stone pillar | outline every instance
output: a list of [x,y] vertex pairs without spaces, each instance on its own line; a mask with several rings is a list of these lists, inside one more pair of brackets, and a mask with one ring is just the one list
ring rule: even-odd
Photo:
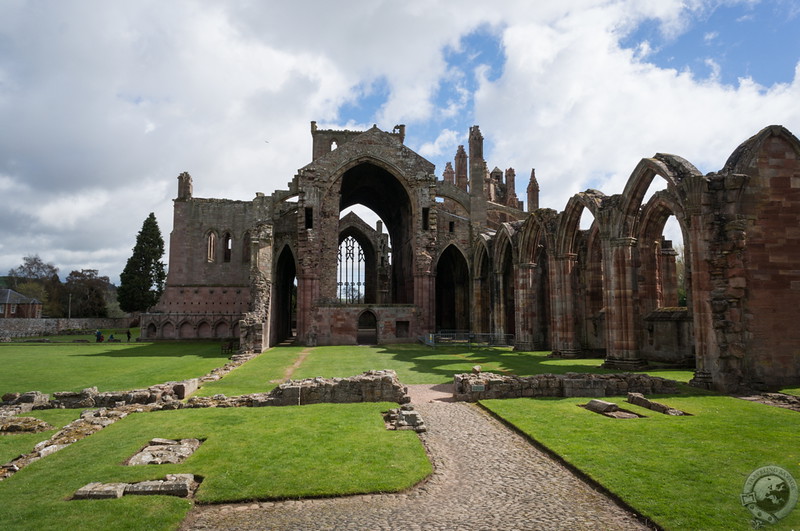
[[524,263],[518,265],[516,274],[517,282],[517,293],[515,297],[516,334],[515,341],[515,348],[522,350],[533,350],[534,347],[533,334],[534,323],[536,318],[536,310],[534,286],[536,267],[535,263]]
[[575,317],[576,313],[574,301],[573,271],[577,260],[577,255],[572,253],[562,255],[551,258],[551,270],[552,288],[551,295],[552,323],[552,343],[553,353],[565,357],[575,357],[581,352],[575,336]]
[[607,299],[606,308],[607,357],[603,367],[618,370],[635,370],[646,366],[646,361],[640,358],[639,354],[636,329],[635,272],[633,261],[633,252],[638,240],[631,237],[603,239],[603,258],[605,266],[604,285]]
[[668,240],[663,240],[660,252],[661,290],[661,301],[662,307],[678,307],[678,284],[676,258],[678,254],[672,246],[672,242]]
[[443,172],[443,181],[455,185],[455,172],[453,168],[451,163],[448,161]]
[[529,183],[527,188],[528,212],[533,212],[539,208],[539,192],[540,190],[538,182],[535,175],[535,169],[532,169]]
[[465,191],[468,189],[468,158],[463,145],[459,145],[455,157],[455,185]]
[[486,226],[487,222],[487,197],[485,188],[486,180],[486,164],[483,158],[483,138],[477,125],[470,128],[469,145],[469,187],[471,223],[479,229]]
[[689,258],[686,265],[691,275],[690,295],[687,293],[691,306],[693,325],[694,349],[696,366],[694,376],[690,383],[696,386],[710,389],[712,385],[712,374],[711,369],[717,366],[718,349],[716,345],[716,337],[713,327],[713,313],[710,300],[713,287],[708,262],[710,255],[710,239],[704,226],[703,205],[709,201],[708,180],[702,176],[690,176],[683,179],[680,186],[684,189],[687,199],[686,208],[688,241],[684,242]]

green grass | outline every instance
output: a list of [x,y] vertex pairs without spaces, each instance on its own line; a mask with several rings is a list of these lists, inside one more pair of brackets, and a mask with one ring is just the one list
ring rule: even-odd
[[97,386],[99,391],[126,390],[145,387],[164,382],[202,376],[227,361],[227,355],[222,355],[219,343],[208,342],[52,344],[0,344],[0,395],[9,392],[23,392],[35,390],[47,393],[58,391],[78,391],[87,387]]
[[37,433],[17,433],[0,435],[0,464],[4,464],[21,455],[30,452],[37,443],[46,440],[64,426],[79,417],[81,411],[75,410],[53,409],[49,410],[38,410],[23,414],[20,416],[34,417],[48,422],[55,429]]
[[[411,344],[401,344],[374,347],[364,346],[341,346],[314,348],[301,366],[294,374],[294,378],[327,377],[347,377],[372,369],[391,369],[396,371],[401,382],[405,384],[435,384],[452,382],[454,374],[471,372],[473,366],[480,365],[484,372],[494,372],[521,375],[530,375],[544,373],[563,374],[569,372],[578,372],[604,374],[618,372],[600,368],[604,360],[599,358],[579,359],[567,359],[547,358],[548,352],[525,352],[503,347],[467,348],[463,346],[442,346],[435,348]],[[693,375],[693,371],[655,368],[647,373],[688,383]]]
[[[621,420],[607,418],[576,406],[589,399],[519,399],[482,401],[483,405],[515,426],[624,500],[642,514],[668,529],[737,530],[750,528],[751,515],[741,504],[739,496],[749,473],[762,466],[775,465],[785,468],[794,478],[800,478],[800,448],[797,435],[800,431],[800,416],[795,412],[723,396],[674,396],[658,398],[663,402],[688,412],[694,416],[674,417],[662,415],[625,403],[623,398],[607,398],[648,418]],[[800,509],[795,509],[776,529],[800,529]]]
[[305,347],[277,347],[271,349],[232,371],[220,380],[205,384],[192,396],[212,396],[216,394],[224,394],[228,396],[267,392],[276,386],[284,377],[287,367],[291,367]]
[[779,391],[786,394],[790,394],[796,396],[800,396],[800,387],[796,387],[794,388],[784,388]]
[[[133,415],[47,458],[32,464],[23,471],[0,483],[0,522],[9,529],[175,529],[190,507],[188,500],[157,496],[137,497],[98,501],[66,501],[77,489],[89,482],[136,481],[159,478],[168,473],[192,473],[205,477],[196,497],[201,502],[327,496],[380,491],[397,491],[410,487],[430,473],[431,468],[415,432],[385,430],[380,412],[394,405],[369,403],[271,408],[193,409]],[[120,465],[153,437],[197,437],[205,440],[199,450],[183,464],[128,467]]]

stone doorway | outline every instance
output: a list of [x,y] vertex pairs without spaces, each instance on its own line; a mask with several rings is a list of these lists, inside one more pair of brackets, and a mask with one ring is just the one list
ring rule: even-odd
[[358,316],[357,344],[362,345],[374,345],[378,343],[377,324],[377,317],[372,311],[364,311]]

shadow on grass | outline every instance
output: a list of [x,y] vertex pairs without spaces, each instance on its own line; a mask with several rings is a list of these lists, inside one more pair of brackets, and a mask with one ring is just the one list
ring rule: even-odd
[[[522,376],[545,374],[586,373],[593,374],[614,374],[620,371],[601,368],[604,358],[578,358],[574,359],[548,358],[550,352],[538,351],[516,351],[509,347],[438,346],[434,348],[420,345],[400,344],[374,347],[378,354],[391,356],[392,360],[406,366],[406,370],[411,373],[441,376],[442,380],[450,379],[457,373],[471,372],[473,366],[480,365],[483,371]],[[706,396],[718,393],[688,385],[687,381],[691,376],[692,370],[661,365],[654,365],[635,373],[648,374],[677,381],[680,394],[687,396]]]
[[[213,358],[227,358],[230,354],[223,354],[220,341],[207,341],[175,342],[149,343],[137,343],[101,344],[95,343],[87,345],[76,344],[77,351],[68,355],[79,357],[101,357],[120,358],[143,357],[176,357],[191,356],[208,359]],[[79,352],[83,348],[92,350],[87,352]]]

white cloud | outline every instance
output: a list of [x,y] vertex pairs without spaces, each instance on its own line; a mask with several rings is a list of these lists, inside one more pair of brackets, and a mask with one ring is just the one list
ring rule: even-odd
[[418,153],[425,157],[438,157],[444,154],[456,153],[455,152],[459,144],[464,144],[466,140],[466,134],[446,129],[445,128],[434,141],[425,143],[418,149]]
[[[385,128],[402,123],[424,157],[452,156],[471,124],[479,124],[485,136],[489,167],[515,167],[521,177],[534,165],[542,188],[542,205],[562,209],[570,195],[589,186],[617,194],[640,158],[661,151],[676,152],[707,171],[719,168],[736,145],[769,123],[781,123],[799,132],[800,73],[788,84],[765,87],[743,78],[736,87],[721,84],[711,62],[712,75],[663,69],[647,62],[653,51],[649,42],[633,43],[634,50],[621,49],[618,42],[646,20],[656,20],[663,35],[678,39],[694,20],[720,4],[715,0],[566,0],[562,2],[511,1],[490,5],[482,0],[465,0],[456,4],[344,0],[338,3],[236,2],[222,4],[197,0],[86,3],[66,0],[43,7],[35,3],[4,3],[0,9],[0,171],[0,194],[14,197],[15,215],[0,212],[4,236],[0,256],[0,272],[19,265],[24,254],[36,253],[67,271],[95,265],[113,279],[120,273],[146,214],[155,212],[166,240],[169,235],[177,174],[188,170],[194,177],[195,196],[247,199],[282,188],[311,157],[309,122],[316,119],[322,127]],[[507,58],[500,77],[498,65],[461,66],[447,63],[445,50],[458,50],[463,37],[481,28],[499,37]],[[388,94],[369,117],[341,115],[344,104],[358,105],[376,87]]]

